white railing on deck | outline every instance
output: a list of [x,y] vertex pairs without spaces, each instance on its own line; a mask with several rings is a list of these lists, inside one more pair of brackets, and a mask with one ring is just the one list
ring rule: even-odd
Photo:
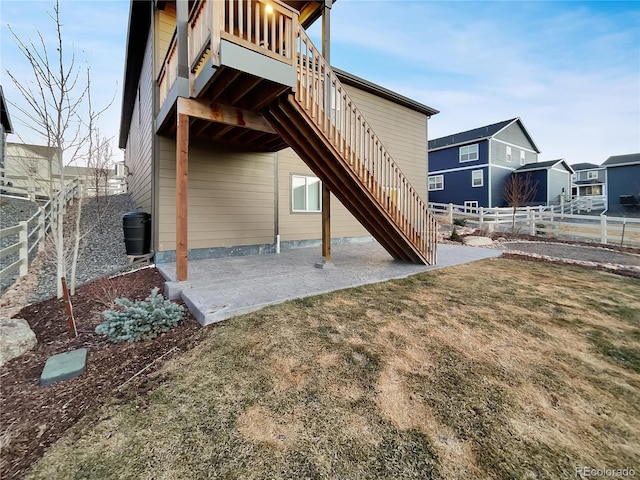
[[373,195],[381,206],[392,218],[418,250],[422,253],[430,264],[435,263],[435,250],[437,222],[420,196],[402,172],[346,91],[319,51],[315,47],[302,28],[298,28],[297,59],[298,83],[295,95],[296,100],[304,109],[344,159],[351,170]]

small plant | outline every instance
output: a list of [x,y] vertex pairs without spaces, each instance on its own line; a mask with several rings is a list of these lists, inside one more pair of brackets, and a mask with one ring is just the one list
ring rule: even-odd
[[455,227],[454,227],[450,235],[449,239],[453,241],[460,241],[461,239],[461,238],[457,231]]
[[102,312],[106,320],[95,328],[96,333],[106,335],[114,342],[130,341],[129,342],[152,339],[176,326],[180,320],[184,311],[183,307],[168,300],[158,293],[157,286],[144,301],[133,302],[125,298],[116,298],[115,303],[119,308]]
[[466,226],[467,222],[467,220],[463,218],[456,218],[452,221],[454,225],[463,227]]

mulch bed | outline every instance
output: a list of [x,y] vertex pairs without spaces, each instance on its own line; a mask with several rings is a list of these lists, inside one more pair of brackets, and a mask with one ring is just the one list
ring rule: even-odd
[[[112,396],[125,400],[134,396],[144,387],[144,376],[156,369],[164,361],[181,350],[189,349],[196,342],[197,332],[202,331],[198,323],[186,309],[182,320],[174,330],[153,340],[131,343],[112,343],[105,336],[96,334],[93,329],[104,320],[101,312],[108,308],[113,299],[120,297],[141,300],[147,297],[153,287],[163,288],[164,280],[155,268],[147,268],[109,280],[104,279],[79,287],[72,299],[79,337],[70,339],[66,320],[64,302],[55,298],[23,308],[15,317],[27,320],[39,342],[33,350],[10,361],[0,368],[0,479],[24,478],[30,467],[42,457],[45,451],[82,417],[94,411]],[[80,377],[41,388],[38,384],[46,360],[52,355],[83,347],[88,349],[86,370]]]

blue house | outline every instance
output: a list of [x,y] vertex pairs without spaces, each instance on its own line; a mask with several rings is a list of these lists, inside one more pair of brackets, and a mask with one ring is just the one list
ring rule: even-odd
[[606,170],[607,186],[608,214],[640,214],[640,152],[635,154],[619,155],[609,157],[602,165]]
[[428,167],[428,198],[430,202],[449,203],[471,207],[498,207],[507,206],[503,193],[505,183],[512,172],[521,166],[537,162],[540,151],[519,117],[428,141],[429,160]]
[[513,172],[514,175],[521,175],[526,177],[536,188],[535,196],[527,203],[530,205],[560,205],[562,196],[565,200],[568,198],[571,186],[571,178],[574,172],[571,166],[563,159],[559,159],[528,164],[520,167]]

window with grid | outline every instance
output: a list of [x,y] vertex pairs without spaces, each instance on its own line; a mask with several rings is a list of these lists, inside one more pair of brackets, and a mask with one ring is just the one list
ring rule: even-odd
[[478,151],[478,144],[469,145],[460,147],[459,152],[459,162],[465,162],[478,160],[479,156]]
[[444,176],[442,175],[436,175],[432,176],[428,176],[428,190],[431,191],[444,190]]
[[483,185],[483,170],[473,170],[472,173],[472,187],[482,187]]

